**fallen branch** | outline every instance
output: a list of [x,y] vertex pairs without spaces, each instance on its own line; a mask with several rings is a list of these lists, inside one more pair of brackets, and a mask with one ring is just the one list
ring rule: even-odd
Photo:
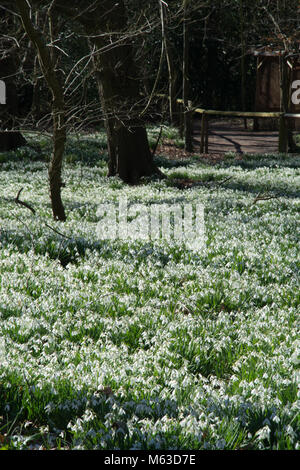
[[[23,189],[22,187],[18,192],[16,197],[14,201],[15,201],[15,203],[19,204],[27,208],[32,211],[33,214],[37,213],[36,212],[34,208],[32,206],[25,202],[21,200],[20,199],[20,195]],[[49,223],[44,222],[45,226],[52,230],[53,231],[57,234],[67,239],[71,240],[72,238],[62,233],[48,224]]]
[[27,203],[23,201],[22,202],[19,198],[21,193],[23,189],[22,187],[18,192],[18,193],[15,199],[15,203],[19,204],[27,208],[34,214],[36,213],[34,212],[36,212],[34,208]]
[[274,199],[279,197],[276,195],[272,195],[265,193],[259,193],[255,198],[253,201],[250,205],[250,206],[255,204],[259,201]]
[[175,186],[179,189],[188,189],[196,187],[204,187],[209,189],[212,188],[212,189],[220,186],[224,183],[232,179],[232,176],[230,176],[220,181],[198,181],[193,180],[175,179],[174,182]]
[[219,186],[228,181],[233,178],[231,177],[233,176],[230,176],[218,182],[214,182],[215,186]]

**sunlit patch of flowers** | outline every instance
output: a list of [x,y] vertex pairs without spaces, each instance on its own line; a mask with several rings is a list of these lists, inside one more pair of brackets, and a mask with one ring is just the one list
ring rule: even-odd
[[[299,258],[297,242],[300,184],[298,158],[266,160],[264,165],[250,158],[246,169],[229,163],[211,167],[196,163],[175,170],[205,181],[228,181],[221,185],[205,185],[182,191],[161,181],[129,188],[115,179],[106,179],[103,167],[68,165],[64,169],[66,186],[62,193],[69,219],[64,225],[52,221],[47,184],[47,167],[42,163],[7,162],[2,164],[0,175],[0,221],[1,225],[0,277],[0,396],[1,434],[9,448],[140,449],[241,449],[299,449]],[[196,252],[172,242],[98,240],[96,211],[100,203],[115,202],[123,196],[133,203],[203,203],[205,210],[206,249]],[[36,215],[14,203],[15,192],[23,186],[22,198],[37,209]],[[253,202],[258,192],[276,195],[271,200]],[[163,169],[170,176],[174,170]],[[65,235],[58,235],[49,225]]]

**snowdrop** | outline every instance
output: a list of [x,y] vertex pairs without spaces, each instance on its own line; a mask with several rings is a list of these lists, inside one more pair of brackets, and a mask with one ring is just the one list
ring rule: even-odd
[[[296,369],[298,364],[297,293],[296,247],[295,243],[297,202],[295,197],[284,198],[284,188],[291,188],[291,196],[300,190],[296,172],[280,165],[270,173],[267,161],[265,166],[245,171],[238,167],[227,168],[190,166],[187,172],[194,177],[220,176],[220,172],[232,177],[232,183],[216,192],[203,188],[183,192],[160,183],[132,188],[121,186],[118,194],[125,196],[132,202],[175,201],[179,198],[186,202],[202,201],[205,206],[208,243],[205,253],[193,253],[166,242],[142,244],[131,240],[126,244],[119,240],[100,244],[96,234],[96,209],[90,202],[96,197],[95,205],[116,199],[116,193],[99,169],[67,167],[69,182],[64,190],[64,197],[75,204],[64,227],[56,227],[74,240],[67,243],[50,231],[41,229],[40,221],[29,215],[26,220],[35,240],[15,216],[25,216],[23,209],[15,206],[11,212],[6,206],[0,206],[0,223],[11,235],[1,233],[0,270],[0,336],[5,338],[5,361],[0,361],[0,377],[7,390],[12,386],[10,377],[14,375],[23,385],[30,384],[32,394],[47,393],[45,411],[47,416],[55,414],[71,416],[68,429],[74,434],[73,448],[84,448],[87,442],[95,441],[100,449],[119,445],[112,436],[123,434],[112,426],[117,422],[126,422],[131,448],[140,448],[144,438],[152,448],[175,446],[186,440],[201,448],[227,448],[228,444],[221,430],[224,419],[241,426],[247,436],[252,417],[262,413],[259,432],[249,438],[263,449],[270,444],[271,428],[276,425],[276,441],[288,436],[296,449],[299,436],[294,419],[299,412]],[[24,196],[46,213],[48,202],[45,167],[39,163],[32,163],[33,172],[25,177],[23,164],[2,168],[0,175],[0,194],[15,193],[14,177],[24,186]],[[259,184],[269,191],[282,190],[283,195],[275,201],[252,205],[254,195],[246,189]],[[57,257],[61,249],[72,260],[64,269]],[[82,392],[86,400],[74,398],[75,391]],[[28,447],[24,440],[16,439],[16,445]],[[85,253],[80,255],[80,242],[84,245]],[[6,403],[5,412],[10,412],[11,403]],[[80,171],[85,175],[79,187]],[[244,191],[235,189],[243,184]],[[187,171],[185,166],[175,171]]]

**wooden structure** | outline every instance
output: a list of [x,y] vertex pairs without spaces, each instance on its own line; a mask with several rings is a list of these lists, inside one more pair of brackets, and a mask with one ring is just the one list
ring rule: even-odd
[[17,87],[15,82],[15,78],[18,68],[15,59],[16,54],[13,48],[7,48],[0,56],[0,84],[1,88],[0,119],[0,152],[5,151],[14,150],[19,147],[26,145],[26,141],[20,132],[14,130],[16,120],[19,115],[19,111]]
[[[284,110],[281,107],[281,63],[287,68],[287,73],[289,81],[289,108],[287,112],[293,114],[300,114],[300,104],[294,104],[291,99],[292,89],[292,83],[296,80],[300,80],[300,53],[290,54],[284,58],[283,52],[278,50],[265,49],[252,51],[252,54],[257,57],[256,91],[255,100],[255,111],[260,112],[279,112]],[[261,129],[265,129],[274,130],[278,129],[278,120],[274,119],[266,119],[268,120],[256,119],[255,125],[256,130]],[[300,119],[288,118],[288,127],[292,130],[300,130]]]

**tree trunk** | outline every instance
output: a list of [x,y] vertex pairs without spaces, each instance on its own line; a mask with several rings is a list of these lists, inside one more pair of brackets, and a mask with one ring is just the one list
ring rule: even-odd
[[[53,56],[53,51],[49,52],[42,35],[32,24],[30,7],[26,0],[16,0],[22,21],[24,29],[37,51],[41,69],[47,83],[52,93],[53,143],[53,151],[48,173],[49,175],[50,197],[52,206],[53,218],[56,220],[65,221],[66,217],[61,197],[61,188],[63,184],[61,180],[61,174],[63,157],[66,138],[64,103],[64,94],[60,79],[55,69],[55,60]],[[52,19],[49,15],[49,20],[52,25]]]
[[64,121],[64,109],[63,96],[57,96],[53,103],[53,153],[48,172],[49,178],[50,200],[51,198],[53,218],[57,220],[64,221],[66,220],[65,212],[61,196],[61,189],[64,185],[61,179],[63,157],[64,153],[66,138],[66,131]]
[[89,37],[89,41],[95,46],[98,52],[94,53],[94,64],[100,97],[105,114],[106,124],[106,129],[108,133],[108,147],[110,154],[109,175],[116,174],[126,183],[135,184],[143,176],[149,176],[155,174],[162,176],[158,168],[154,165],[149,146],[148,139],[144,123],[141,117],[141,108],[138,104],[141,100],[139,93],[140,85],[139,72],[134,59],[133,43],[126,33],[127,23],[125,6],[122,0],[112,6],[111,1],[107,0],[97,1],[90,11],[85,10],[83,14],[78,16],[78,20],[82,23]]
[[165,5],[160,1],[161,16],[163,39],[166,57],[167,62],[168,74],[168,78],[169,108],[169,113],[170,121],[171,125],[178,125],[179,121],[177,110],[176,96],[177,74],[174,64],[174,59],[170,42],[168,39],[168,35],[166,31],[166,26],[167,22],[165,18]]
[[118,159],[117,172],[120,178],[125,182],[132,184],[136,184],[141,176],[149,176],[155,173],[155,169],[150,151],[145,127],[140,125],[134,125],[130,127],[119,124],[116,130],[116,136],[118,144],[117,155],[118,153]]
[[[241,95],[242,111],[246,111],[246,66],[245,62],[246,54],[245,27],[244,20],[244,10],[243,12],[244,5],[243,0],[240,0],[239,6],[240,20],[240,29],[241,51]],[[244,128],[247,129],[247,118],[244,118]]]
[[[96,57],[92,54],[93,67],[97,83],[98,92],[104,116],[105,126],[107,138],[107,145],[109,161],[108,162],[108,172],[107,176],[115,176],[117,172],[117,155],[115,143],[114,132],[114,128],[115,124],[114,121],[114,117],[110,116],[108,111],[104,97],[102,84],[101,75],[98,69]],[[91,52],[93,54],[93,51],[91,41],[89,41],[89,44]]]
[[192,117],[190,109],[189,99],[189,78],[188,74],[189,62],[189,34],[187,12],[189,0],[184,0],[183,5],[184,9],[183,16],[183,97],[184,119],[184,128],[185,146],[185,150],[189,152],[193,152],[192,135]]

